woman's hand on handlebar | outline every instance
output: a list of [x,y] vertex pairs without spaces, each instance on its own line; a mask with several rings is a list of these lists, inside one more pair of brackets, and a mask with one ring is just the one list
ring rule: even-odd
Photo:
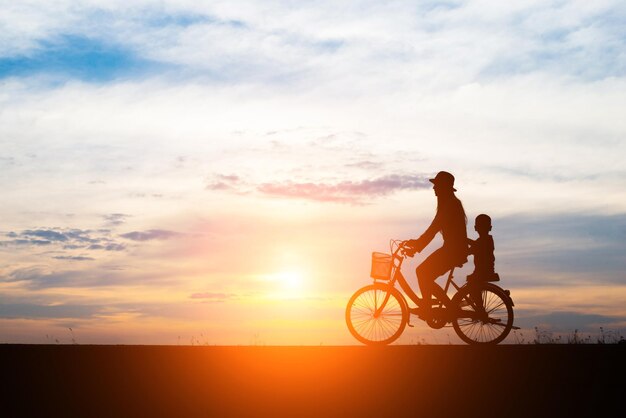
[[413,257],[417,251],[414,247],[416,240],[407,240],[402,242],[402,245],[403,249],[402,250],[403,254],[409,257]]

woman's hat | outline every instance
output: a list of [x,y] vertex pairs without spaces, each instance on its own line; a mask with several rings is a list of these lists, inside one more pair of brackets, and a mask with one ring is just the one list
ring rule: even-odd
[[437,186],[449,188],[456,192],[457,191],[454,187],[454,183],[455,179],[451,173],[444,171],[439,171],[434,179],[429,179],[430,182]]

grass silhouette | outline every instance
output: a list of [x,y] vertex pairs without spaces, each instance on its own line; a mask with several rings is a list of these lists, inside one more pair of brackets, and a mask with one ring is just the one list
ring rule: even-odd
[[515,330],[511,333],[516,344],[626,344],[626,341],[619,331],[615,330],[607,330],[600,326],[600,333],[597,335],[588,334],[584,335],[576,329],[567,334],[555,334],[554,331],[542,329],[537,326],[534,329],[534,335],[532,339],[527,339],[524,333]]

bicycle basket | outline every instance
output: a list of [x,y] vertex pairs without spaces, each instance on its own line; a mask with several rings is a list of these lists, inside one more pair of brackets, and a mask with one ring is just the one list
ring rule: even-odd
[[385,253],[373,252],[372,255],[371,273],[370,276],[375,279],[382,280],[390,280],[393,263],[393,259],[391,255]]

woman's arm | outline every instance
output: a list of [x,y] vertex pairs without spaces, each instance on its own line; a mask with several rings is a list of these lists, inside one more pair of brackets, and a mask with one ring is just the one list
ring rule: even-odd
[[432,240],[435,236],[441,229],[440,224],[440,216],[439,212],[438,212],[430,225],[426,230],[417,240],[413,240],[412,246],[417,252],[421,252]]
[[468,237],[467,242],[469,247],[468,250],[468,255],[474,254],[475,253],[476,241],[469,238]]

